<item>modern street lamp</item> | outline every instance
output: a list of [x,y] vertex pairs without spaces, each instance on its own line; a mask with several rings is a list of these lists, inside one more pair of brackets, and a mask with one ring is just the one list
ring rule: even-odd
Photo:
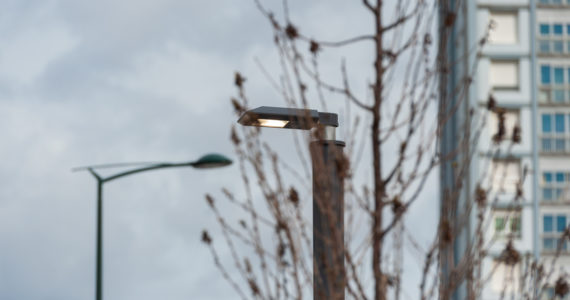
[[196,161],[177,163],[139,163],[144,165],[139,168],[129,170],[105,177],[103,177],[94,171],[94,169],[112,167],[127,166],[133,164],[112,164],[89,166],[72,169],[75,171],[87,170],[92,174],[97,181],[97,204],[96,255],[96,300],[102,300],[102,267],[103,261],[102,254],[103,232],[102,225],[103,203],[102,194],[103,184],[110,181],[123,177],[143,172],[160,169],[178,167],[192,167],[201,169],[222,167],[230,165],[233,162],[228,158],[219,154],[206,154]]
[[338,126],[338,118],[337,114],[308,109],[299,109],[263,106],[245,112],[238,121],[241,125],[248,126],[282,128],[308,130],[317,129],[317,140],[310,143],[310,150],[312,159],[313,179],[313,264],[314,268],[313,277],[314,300],[321,300],[330,299],[339,300],[344,299],[344,290],[346,275],[344,264],[344,194],[343,177],[339,172],[338,166],[342,163],[342,154],[345,143],[341,141],[335,140],[335,131]]

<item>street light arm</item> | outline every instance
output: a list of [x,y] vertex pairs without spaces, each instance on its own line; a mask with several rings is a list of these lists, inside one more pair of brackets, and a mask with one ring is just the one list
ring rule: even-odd
[[[162,163],[149,166],[131,170],[119,173],[102,179],[103,182],[107,182],[126,176],[147,171],[166,168],[179,167],[184,167],[193,166],[195,162],[186,162],[184,163]],[[89,169],[91,173],[95,175],[95,173],[90,169]]]
[[101,300],[103,292],[103,241],[103,187],[104,183],[126,176],[147,171],[166,168],[181,167],[191,167],[203,169],[208,168],[214,168],[232,165],[232,160],[220,154],[211,153],[201,157],[198,161],[179,163],[149,163],[144,166],[115,174],[107,177],[103,177],[93,170],[97,168],[124,167],[128,165],[139,164],[141,163],[120,163],[100,165],[95,165],[71,169],[73,172],[86,170],[90,172],[97,181],[97,206],[96,229],[96,265],[95,288],[95,300]]
[[95,177],[98,182],[102,182],[103,180],[103,178],[91,168],[87,168],[88,171]]

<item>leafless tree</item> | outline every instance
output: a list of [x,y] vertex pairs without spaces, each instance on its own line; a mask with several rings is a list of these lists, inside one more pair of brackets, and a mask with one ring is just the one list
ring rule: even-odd
[[[467,283],[468,299],[477,299],[492,273],[483,275],[481,265],[493,240],[484,239],[490,223],[488,204],[494,194],[483,177],[477,187],[466,188],[464,177],[475,154],[476,145],[489,114],[496,114],[499,121],[490,154],[497,155],[506,135],[504,113],[491,95],[486,110],[470,107],[466,100],[476,67],[476,60],[469,73],[458,78],[450,71],[462,58],[452,61],[447,55],[451,32],[464,30],[458,22],[462,5],[451,7],[447,1],[404,0],[389,4],[382,1],[363,0],[358,4],[370,17],[371,32],[331,42],[312,37],[291,20],[287,0],[283,1],[282,19],[255,0],[256,6],[272,28],[281,70],[277,79],[260,63],[260,69],[288,107],[305,108],[332,106],[329,99],[345,98],[345,120],[346,152],[336,154],[336,170],[344,180],[345,198],[345,239],[334,224],[338,218],[324,196],[316,202],[328,217],[332,234],[326,243],[337,259],[327,267],[326,276],[342,279],[335,283],[342,287],[331,298],[342,298],[344,294],[353,299],[399,299],[402,292],[402,244],[404,240],[423,256],[424,264],[418,293],[421,299],[449,299],[462,283]],[[260,129],[255,127],[233,127],[231,136],[239,161],[246,196],[239,196],[224,188],[225,199],[242,213],[237,220],[223,212],[212,196],[206,198],[221,226],[222,237],[233,259],[234,265],[224,264],[209,232],[205,230],[201,238],[211,249],[217,267],[242,299],[307,299],[312,297],[313,275],[312,221],[307,217],[304,197],[311,195],[310,177],[332,166],[317,162],[312,174],[306,157],[311,156],[314,162],[318,155],[307,150],[311,141],[323,137],[319,130],[294,134],[294,146],[304,167],[302,171],[295,170],[260,137]],[[412,205],[425,196],[426,184],[431,174],[439,167],[453,170],[450,184],[441,190],[441,199],[430,199],[441,207],[438,229],[432,243],[426,248],[416,242],[403,220]],[[351,87],[346,64],[342,61],[339,68],[341,82],[329,82],[321,76],[320,56],[326,51],[338,51],[359,43],[367,44],[374,50],[370,60],[373,75],[364,92],[358,92]],[[518,252],[509,240],[499,260],[508,267],[526,262],[521,281],[546,283],[541,264]],[[453,261],[454,244],[466,229],[467,221],[472,214],[477,216],[475,235],[457,263]],[[460,110],[468,110],[467,119],[456,129],[458,142],[444,152],[440,146],[442,135]],[[235,83],[239,95],[231,101],[238,116],[250,108],[246,91],[246,76],[236,72]],[[532,299],[539,293],[537,284],[521,285],[520,294]],[[465,55],[477,56],[486,39],[485,35],[476,47],[465,50]],[[520,143],[520,128],[516,126],[507,143]],[[367,183],[356,173],[370,171],[372,175]],[[524,175],[513,203],[525,196],[520,189]],[[459,82],[450,89],[446,88],[450,79]],[[561,276],[560,295],[567,286]],[[359,171],[360,161],[367,161],[364,171]],[[475,201],[465,202],[466,193]]]

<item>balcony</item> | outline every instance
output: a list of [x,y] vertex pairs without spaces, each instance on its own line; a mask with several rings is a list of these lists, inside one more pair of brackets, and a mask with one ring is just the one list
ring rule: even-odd
[[550,135],[543,135],[539,137],[540,143],[540,153],[544,155],[570,155],[570,137],[566,135],[558,135],[552,134]]
[[552,56],[555,57],[557,56],[566,57],[570,56],[570,39],[568,36],[561,35],[559,36],[552,36],[547,38],[543,37],[538,38],[538,43],[537,48],[539,56],[550,57]]
[[568,243],[565,238],[561,240],[562,234],[561,232],[544,233],[543,231],[541,238],[542,240],[542,254],[548,254],[553,255],[557,253],[559,246],[560,248],[560,254],[565,255],[570,254],[569,248],[568,247]]
[[544,85],[540,86],[539,91],[539,103],[549,105],[566,105],[570,104],[570,85],[566,84],[559,85]]
[[566,183],[550,183],[548,184],[543,184],[542,189],[542,204],[566,204],[566,205],[570,203],[570,186]]

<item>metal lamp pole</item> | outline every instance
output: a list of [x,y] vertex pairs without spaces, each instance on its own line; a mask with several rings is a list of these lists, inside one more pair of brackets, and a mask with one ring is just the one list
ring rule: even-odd
[[96,282],[95,286],[96,294],[96,300],[102,300],[103,268],[103,259],[102,255],[103,239],[103,230],[102,226],[103,212],[103,200],[102,195],[104,183],[123,177],[143,172],[154,170],[167,168],[182,167],[207,168],[215,168],[229,165],[233,162],[224,156],[217,154],[209,154],[204,156],[197,161],[193,162],[175,163],[153,163],[140,168],[130,170],[112,175],[104,178],[93,170],[97,168],[101,168],[122,166],[127,164],[113,164],[93,166],[82,167],[74,169],[74,171],[88,170],[97,181],[97,201],[96,234]]
[[313,300],[343,300],[346,275],[344,264],[344,178],[339,172],[339,168],[343,163],[342,155],[345,142],[336,140],[335,130],[338,125],[338,114],[319,112],[315,110],[272,107],[263,106],[246,112],[239,118],[238,123],[247,126],[269,127],[308,130],[316,127],[318,139],[310,143],[310,149],[313,173],[313,291]]

